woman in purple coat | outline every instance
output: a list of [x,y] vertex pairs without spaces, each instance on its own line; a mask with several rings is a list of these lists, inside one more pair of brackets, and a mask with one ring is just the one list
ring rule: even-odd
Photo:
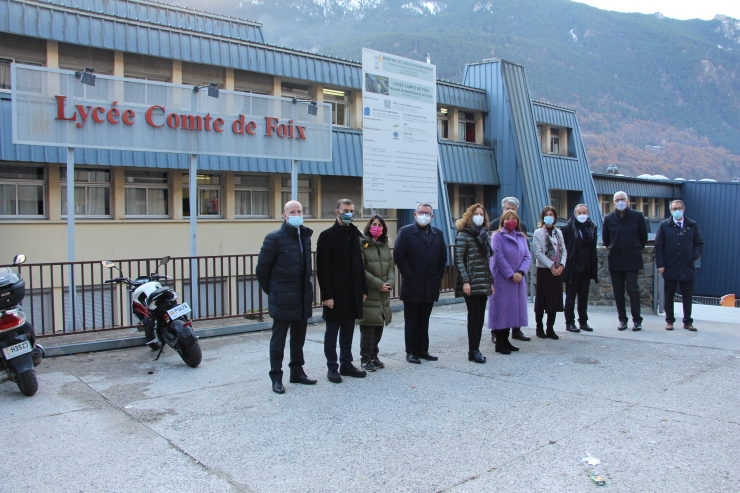
[[518,215],[513,211],[506,211],[500,217],[499,231],[493,234],[492,243],[494,254],[490,262],[496,288],[488,305],[488,328],[496,331],[496,340],[495,351],[504,354],[509,354],[513,351],[519,351],[509,341],[509,327],[523,327],[528,325],[527,289],[526,277],[530,263],[530,253],[526,237],[521,231]]

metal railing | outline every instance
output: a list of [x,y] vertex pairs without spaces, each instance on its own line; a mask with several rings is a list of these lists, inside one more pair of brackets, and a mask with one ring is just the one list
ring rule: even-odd
[[[51,336],[137,327],[138,321],[131,313],[132,296],[124,284],[104,284],[105,280],[122,275],[134,279],[155,272],[159,258],[141,259],[126,259],[113,261],[121,270],[120,274],[105,267],[98,261],[45,263],[20,265],[20,272],[26,284],[26,294],[22,304],[38,336]],[[173,278],[159,283],[172,288],[178,293],[180,301],[188,302],[193,310],[193,319],[197,321],[241,318],[261,322],[268,313],[268,298],[261,290],[255,272],[258,254],[188,257],[174,257],[157,271]],[[454,245],[448,245],[448,261],[440,292],[455,291],[456,273],[453,263]],[[311,275],[313,290],[312,307],[321,308],[320,292],[315,270],[316,253],[312,252],[314,270]],[[396,287],[391,293],[391,299],[398,299],[401,280],[396,268]]]

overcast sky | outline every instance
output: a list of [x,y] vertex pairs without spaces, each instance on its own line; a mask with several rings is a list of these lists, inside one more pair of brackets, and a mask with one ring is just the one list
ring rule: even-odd
[[734,0],[607,0],[576,0],[601,9],[623,12],[636,12],[648,14],[660,12],[667,17],[684,20],[696,18],[709,20],[720,13],[740,20],[740,0]]

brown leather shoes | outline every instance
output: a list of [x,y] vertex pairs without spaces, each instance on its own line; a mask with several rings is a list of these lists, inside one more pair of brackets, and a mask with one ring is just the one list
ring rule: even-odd
[[696,330],[697,332],[697,328],[692,325],[694,324],[684,324],[683,328],[687,330],[695,332]]
[[665,330],[671,331],[675,328],[674,327],[672,323],[668,323],[665,328]]

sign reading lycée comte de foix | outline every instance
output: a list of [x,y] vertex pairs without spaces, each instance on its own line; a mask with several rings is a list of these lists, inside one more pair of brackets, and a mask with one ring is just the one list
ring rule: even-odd
[[[173,84],[129,78],[98,75],[94,86],[82,84],[72,71],[13,64],[11,70],[13,125],[13,143],[34,145],[233,156],[316,161],[332,161],[332,140],[331,106],[325,103],[314,103],[242,92],[220,90],[218,98],[208,96],[206,88],[195,92],[193,85]],[[308,108],[314,105],[317,115],[309,114]]]

